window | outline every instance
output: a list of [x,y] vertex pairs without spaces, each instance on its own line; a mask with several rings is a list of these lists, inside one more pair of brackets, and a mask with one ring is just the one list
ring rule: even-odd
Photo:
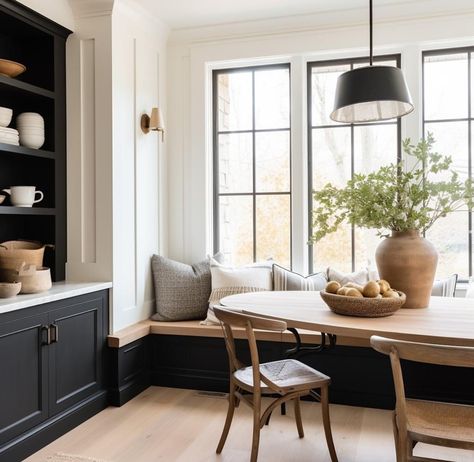
[[[472,176],[474,82],[472,71],[474,56],[474,48],[431,51],[423,53],[423,121],[424,135],[431,131],[436,141],[435,148],[438,152],[452,156],[454,169],[465,179]],[[440,219],[427,233],[427,237],[434,245],[439,253],[438,274],[442,276],[458,273],[461,279],[467,280],[473,273],[472,250],[472,213],[468,209],[452,213],[448,219]]]
[[[401,157],[400,128],[400,120],[395,120],[362,124],[342,124],[332,121],[329,117],[335,97],[336,82],[339,75],[349,70],[368,65],[368,60],[364,58],[308,63],[308,161],[309,235],[311,232],[312,191],[322,187],[329,182],[337,186],[344,186],[355,172],[368,173],[385,164],[395,162]],[[374,259],[375,250],[379,242],[375,230],[359,229],[346,225],[309,248],[309,269],[334,266],[343,271],[349,272],[375,264]],[[375,57],[376,64],[382,65],[399,66],[401,57],[396,56]]]
[[283,265],[291,266],[291,219],[290,90],[290,65],[286,64],[213,71],[214,161],[214,249],[223,253],[227,260],[236,265],[271,258]]

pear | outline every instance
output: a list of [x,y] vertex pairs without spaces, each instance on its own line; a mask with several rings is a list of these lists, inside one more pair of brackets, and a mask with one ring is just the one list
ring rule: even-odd
[[325,290],[326,292],[336,294],[337,292],[341,287],[340,283],[336,281],[331,281],[326,285]]
[[380,294],[380,285],[375,281],[370,281],[364,286],[362,294],[363,292],[364,297],[373,298],[378,297],[376,296]]

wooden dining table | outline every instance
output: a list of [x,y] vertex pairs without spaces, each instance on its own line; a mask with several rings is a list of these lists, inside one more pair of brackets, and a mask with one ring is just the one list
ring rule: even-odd
[[229,308],[235,308],[245,313],[287,321],[288,328],[314,331],[329,335],[334,343],[337,336],[343,336],[367,339],[374,335],[426,343],[468,346],[474,347],[474,299],[464,298],[432,297],[428,308],[412,309],[401,309],[391,316],[375,318],[344,316],[333,313],[321,298],[318,291],[273,291],[269,292],[254,292],[229,296],[222,299],[221,304]]

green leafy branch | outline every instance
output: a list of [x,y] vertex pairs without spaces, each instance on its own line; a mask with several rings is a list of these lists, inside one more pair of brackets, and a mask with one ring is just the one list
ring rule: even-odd
[[389,231],[405,231],[414,229],[424,232],[433,226],[436,221],[463,207],[472,209],[474,205],[474,183],[471,179],[461,180],[458,173],[452,169],[452,158],[433,151],[434,140],[432,135],[428,134],[427,138],[414,145],[409,138],[403,141],[403,149],[406,154],[405,161],[384,166],[369,174],[355,174],[344,188],[338,188],[329,183],[320,190],[313,192],[314,204],[312,215],[313,234],[310,242],[317,242],[327,235],[336,231],[342,223],[348,223],[357,227],[377,229],[380,236],[384,235]]

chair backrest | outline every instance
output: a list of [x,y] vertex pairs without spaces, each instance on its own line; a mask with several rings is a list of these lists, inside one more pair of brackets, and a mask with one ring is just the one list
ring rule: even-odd
[[240,327],[245,329],[247,341],[249,345],[253,375],[253,381],[256,388],[260,388],[260,381],[262,380],[270,387],[275,388],[274,384],[261,375],[258,351],[254,329],[269,330],[271,331],[282,332],[286,330],[287,326],[286,322],[272,319],[249,315],[227,308],[213,307],[214,314],[221,323],[223,328],[226,347],[229,358],[229,365],[231,373],[245,366],[245,363],[240,360],[237,356],[234,338],[232,331],[232,327]]
[[431,344],[411,342],[374,336],[372,336],[370,340],[372,347],[376,350],[384,354],[390,355],[393,349],[397,352],[397,356],[401,359],[439,365],[446,365],[460,367],[474,367],[474,347],[469,347]]
[[406,401],[403,377],[400,361],[402,359],[438,365],[446,365],[460,367],[474,367],[474,347],[452,346],[420,343],[398,340],[376,336],[372,336],[370,340],[372,347],[377,351],[390,356],[393,377],[396,395],[396,406],[399,432],[400,431],[406,434],[407,430],[406,407]]

